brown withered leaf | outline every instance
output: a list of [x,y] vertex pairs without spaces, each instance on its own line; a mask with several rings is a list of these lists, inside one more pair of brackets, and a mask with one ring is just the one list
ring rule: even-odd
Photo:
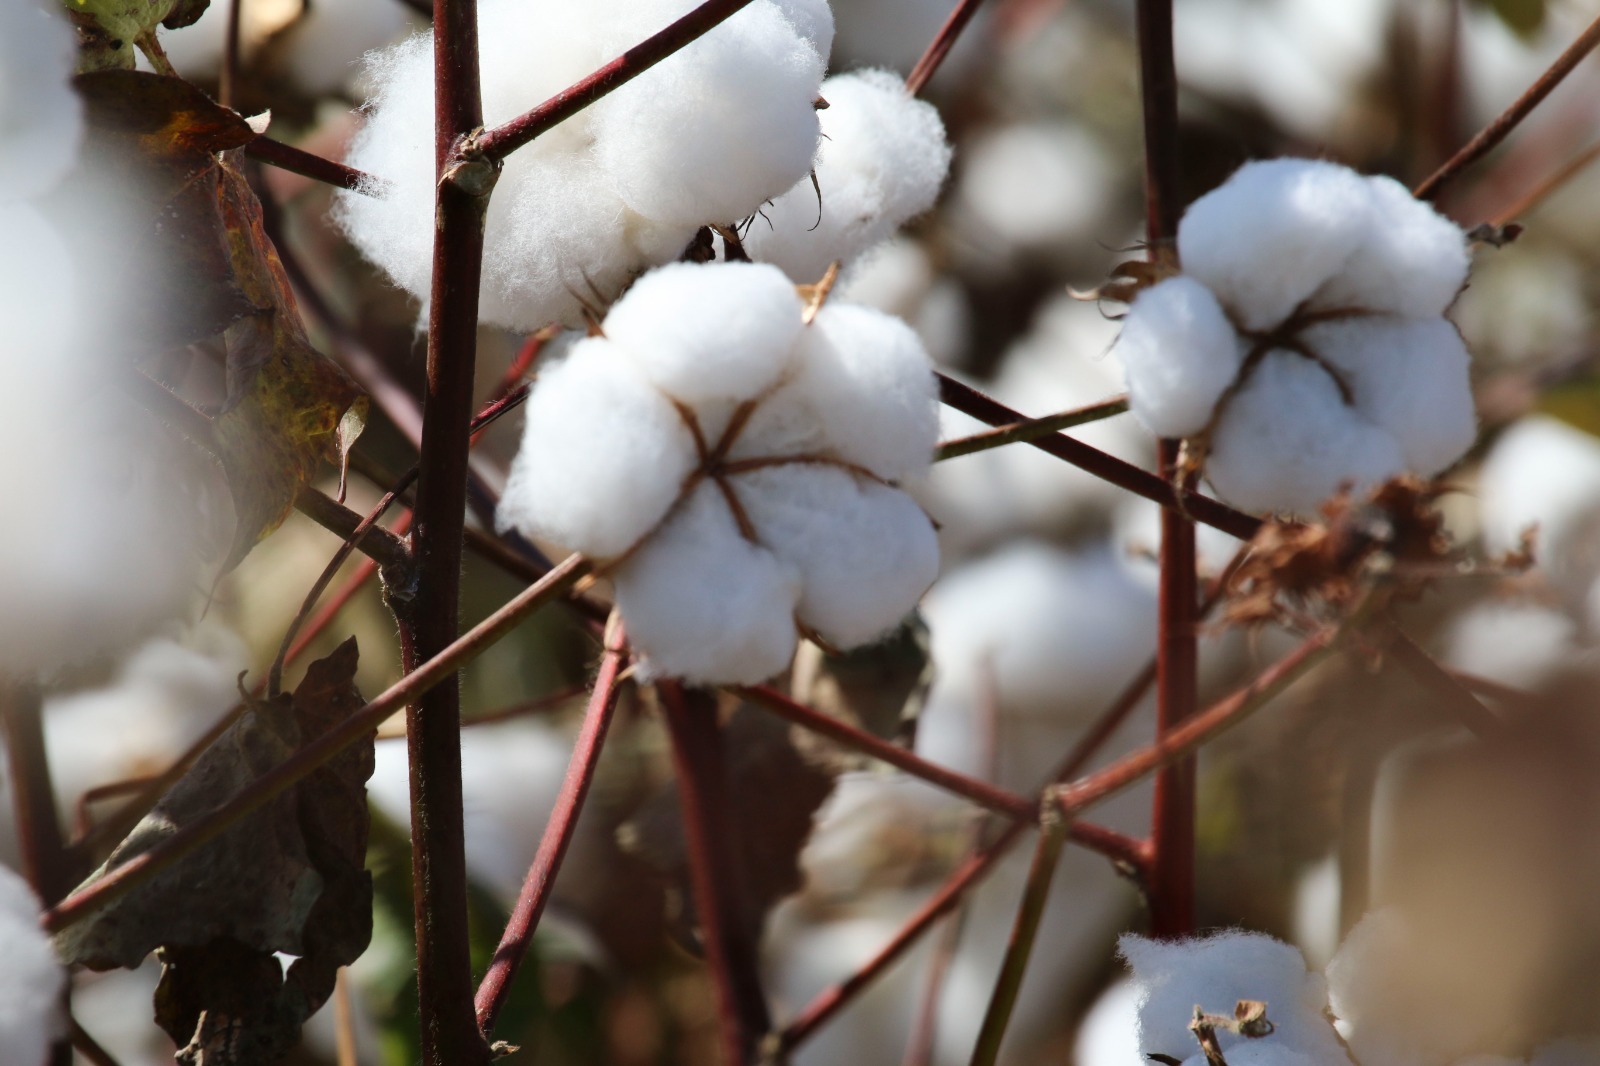
[[1450,571],[1460,562],[1434,503],[1444,490],[1410,476],[1385,481],[1359,500],[1345,489],[1322,504],[1323,523],[1273,519],[1265,523],[1251,543],[1251,554],[1230,578],[1224,624],[1255,626],[1271,621],[1294,621],[1297,617],[1330,618],[1343,613],[1380,578],[1389,584],[1391,596],[1415,596],[1428,581]]
[[132,206],[110,245],[92,256],[104,273],[97,290],[121,295],[113,310],[121,335],[117,343],[151,352],[204,341],[221,334],[225,344],[223,401],[215,416],[215,439],[233,498],[237,524],[223,570],[229,570],[288,516],[297,493],[324,461],[342,463],[365,424],[367,400],[349,376],[310,345],[286,274],[264,227],[261,205],[237,164],[238,149],[255,135],[246,121],[180,79],[133,71],[104,71],[77,78],[89,119],[87,191],[133,188]]
[[[789,724],[757,707],[740,703],[722,730],[728,770],[725,783],[728,815],[733,834],[745,931],[757,943],[769,909],[803,886],[798,857],[811,831],[814,815],[831,792],[837,770],[809,761],[794,745]],[[681,905],[677,916],[685,945],[696,945],[687,852],[676,787],[669,783],[648,799],[618,833],[622,847],[670,882]]]
[[[57,935],[55,946],[64,959],[96,969],[133,968],[155,950],[165,967],[156,995],[156,1019],[180,1047],[179,1060],[191,1066],[262,1064],[277,1061],[295,1045],[302,1023],[331,996],[337,969],[356,959],[371,938],[372,885],[364,866],[368,829],[365,784],[373,769],[373,742],[369,739],[350,748],[266,807],[95,915]],[[235,795],[238,790],[364,704],[353,683],[358,650],[353,638],[312,666],[296,692],[259,703],[204,753],[86,884],[164,840]],[[281,952],[298,957],[285,975],[274,954]]]
[[[803,642],[796,654],[790,685],[795,699],[883,738],[909,747],[914,743],[916,726],[934,676],[927,627],[919,612],[914,613],[886,638],[868,646],[843,653],[826,651],[814,642]],[[870,759],[812,733],[796,730],[793,737],[803,754],[814,761],[825,758],[836,771],[860,768],[871,763]]]

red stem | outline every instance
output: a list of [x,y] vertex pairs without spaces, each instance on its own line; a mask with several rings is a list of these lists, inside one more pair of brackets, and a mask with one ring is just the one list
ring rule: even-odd
[[[412,540],[419,575],[416,597],[396,609],[404,657],[414,663],[432,659],[457,639],[479,287],[487,195],[473,195],[446,177],[456,162],[457,146],[483,123],[478,68],[476,0],[435,0],[434,45],[436,205],[426,371],[417,492]],[[473,1066],[490,1062],[490,1051],[476,1024],[470,944],[461,767],[459,682],[453,678],[425,694],[407,709],[407,747],[410,767],[413,875],[421,1053],[425,1066]]]
[[496,1020],[533,937],[577,825],[598,764],[600,753],[618,700],[619,682],[625,660],[625,635],[619,617],[614,614],[607,628],[601,663],[582,726],[559,793],[517,901],[485,977],[478,988],[475,1004],[478,1026],[486,1040],[492,1035]]
[[983,0],[961,0],[942,25],[906,80],[906,91],[913,96],[919,95],[937,71],[960,35],[976,13]]
[[728,821],[724,750],[714,694],[703,690],[685,690],[679,682],[665,681],[656,686],[671,741],[681,813],[688,851],[691,883],[705,953],[717,991],[724,1066],[745,1066],[755,1061],[757,1048],[772,1026],[759,978],[756,947],[741,902],[738,871],[733,854],[734,839]]
[[386,183],[363,172],[278,141],[265,135],[258,135],[244,146],[245,155],[262,163],[336,187],[368,195],[381,195]]
[[[1057,433],[1026,441],[1030,445],[1080,468],[1110,483],[1169,508],[1179,508],[1194,520],[1247,540],[1254,536],[1262,524],[1261,520],[1189,489],[1180,489],[1158,476],[1062,433]],[[1026,416],[961,382],[940,373],[941,402],[993,427],[1028,420]]]
[[501,161],[511,153],[610,93],[699,38],[749,4],[754,0],[708,0],[665,28],[525,114],[483,134],[477,141],[477,150],[490,161]]
[[1503,112],[1489,123],[1453,156],[1414,189],[1413,193],[1418,199],[1429,200],[1435,198],[1445,183],[1494,149],[1553,91],[1600,42],[1600,18],[1596,18],[1583,32],[1527,90]]

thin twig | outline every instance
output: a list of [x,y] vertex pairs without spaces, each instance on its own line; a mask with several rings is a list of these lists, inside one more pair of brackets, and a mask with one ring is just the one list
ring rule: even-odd
[[1501,227],[1526,216],[1552,195],[1600,158],[1600,141],[1596,141],[1513,203],[1497,212],[1491,220],[1491,225]]
[[979,1032],[971,1062],[973,1066],[993,1066],[998,1060],[1000,1049],[1023,981],[1069,825],[1047,800],[1041,819],[1041,828],[1035,853],[1001,969]]
[[1478,700],[1471,691],[1422,649],[1389,618],[1380,620],[1380,633],[1387,628],[1385,649],[1398,665],[1439,699],[1456,720],[1481,741],[1503,741],[1511,735],[1511,728]]
[[[1110,483],[1169,508],[1180,508],[1193,519],[1245,540],[1254,536],[1262,524],[1261,520],[1194,491],[1176,488],[1158,476],[1066,435],[1057,433],[1029,441],[1029,445],[1070,463]],[[940,373],[941,402],[990,425],[1004,426],[1027,420],[1025,416],[975,389]]]
[[906,79],[906,91],[913,96],[919,95],[938,70],[961,34],[976,13],[983,0],[960,0],[942,25]]
[[358,1055],[351,998],[349,972],[347,967],[341,967],[336,974],[333,1002],[336,1051],[336,1066],[358,1066]]
[[1124,395],[1093,404],[1054,414],[1020,421],[968,436],[941,443],[935,453],[934,461],[938,462],[1015,443],[1026,443],[1051,434],[1120,415],[1128,411],[1128,398]]
[[71,1046],[93,1066],[119,1066],[118,1061],[88,1033],[75,1018],[69,1018],[69,1038]]
[[41,925],[52,934],[78,922],[213,839],[281,794],[351,745],[369,736],[384,720],[470,663],[536,610],[566,593],[591,567],[582,555],[570,555],[540,582],[523,591],[461,637],[330,730],[251,783],[213,810],[156,846],[116,867],[92,884],[77,890],[42,916]]
[[391,187],[389,182],[345,165],[313,154],[261,134],[246,143],[243,150],[246,156],[268,165],[307,177],[319,182],[368,196],[383,197]]
[[726,789],[726,763],[714,694],[701,690],[688,692],[676,681],[656,685],[671,741],[681,815],[687,847],[691,885],[706,958],[717,992],[724,1066],[745,1066],[754,1061],[756,1051],[772,1027],[759,976],[756,949],[741,901],[740,876],[734,857]]
[[1600,42],[1600,18],[1596,18],[1530,87],[1502,113],[1490,122],[1453,156],[1414,189],[1413,193],[1418,199],[1430,200],[1435,198],[1445,183],[1493,150],[1555,89]]
[[244,0],[227,0],[227,6],[223,56],[218,89],[218,103],[225,108],[234,108],[240,63],[241,21]]
[[583,724],[552,811],[519,895],[488,970],[478,988],[475,1001],[477,1024],[486,1039],[492,1036],[496,1021],[532,939],[575,831],[599,761],[600,753],[620,695],[620,681],[626,658],[626,638],[620,617],[614,611],[606,629],[603,655]]
[[528,112],[478,137],[475,150],[481,157],[494,162],[502,161],[511,153],[620,87],[693,42],[750,4],[754,0],[708,0],[668,26]]

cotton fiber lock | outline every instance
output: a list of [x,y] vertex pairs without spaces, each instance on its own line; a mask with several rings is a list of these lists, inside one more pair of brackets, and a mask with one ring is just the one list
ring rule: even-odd
[[[816,105],[832,39],[832,17],[824,0],[756,0],[696,41],[509,156],[489,203],[479,313],[485,322],[522,330],[579,322],[584,306],[604,307],[644,268],[678,259],[701,225],[737,223],[806,177],[816,156],[819,134]],[[423,34],[369,58],[367,74],[375,92],[346,162],[375,178],[363,192],[340,194],[334,216],[357,247],[401,287],[423,301],[429,292],[434,190],[432,40]],[[500,125],[535,107],[693,9],[693,0],[486,0],[478,9],[485,125]]]
[[806,323],[807,307],[788,278],[771,264],[672,264],[644,275],[612,309],[597,335],[577,342],[563,361],[542,372],[527,403],[526,430],[500,508],[500,523],[592,556],[613,579],[618,606],[649,673],[706,683],[749,683],[766,679],[786,667],[802,630],[841,648],[865,644],[894,627],[933,581],[939,561],[932,521],[898,485],[928,470],[938,434],[936,379],[915,332],[896,318],[855,305],[827,303]]
[[1388,177],[1365,177],[1332,162],[1276,160],[1248,164],[1190,208],[1180,224],[1177,243],[1182,272],[1138,294],[1129,311],[1115,351],[1124,365],[1132,412],[1159,436],[1199,439],[1208,479],[1219,495],[1243,509],[1264,512],[1309,512],[1347,481],[1360,488],[1403,472],[1432,477],[1461,457],[1477,435],[1467,352],[1456,327],[1442,316],[1465,281],[1469,263],[1463,231]]

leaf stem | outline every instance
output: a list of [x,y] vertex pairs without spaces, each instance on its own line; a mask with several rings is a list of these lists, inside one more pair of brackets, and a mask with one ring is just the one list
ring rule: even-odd
[[911,97],[919,95],[943,63],[946,57],[981,5],[984,0],[960,0],[940,28],[906,79],[906,90]]

